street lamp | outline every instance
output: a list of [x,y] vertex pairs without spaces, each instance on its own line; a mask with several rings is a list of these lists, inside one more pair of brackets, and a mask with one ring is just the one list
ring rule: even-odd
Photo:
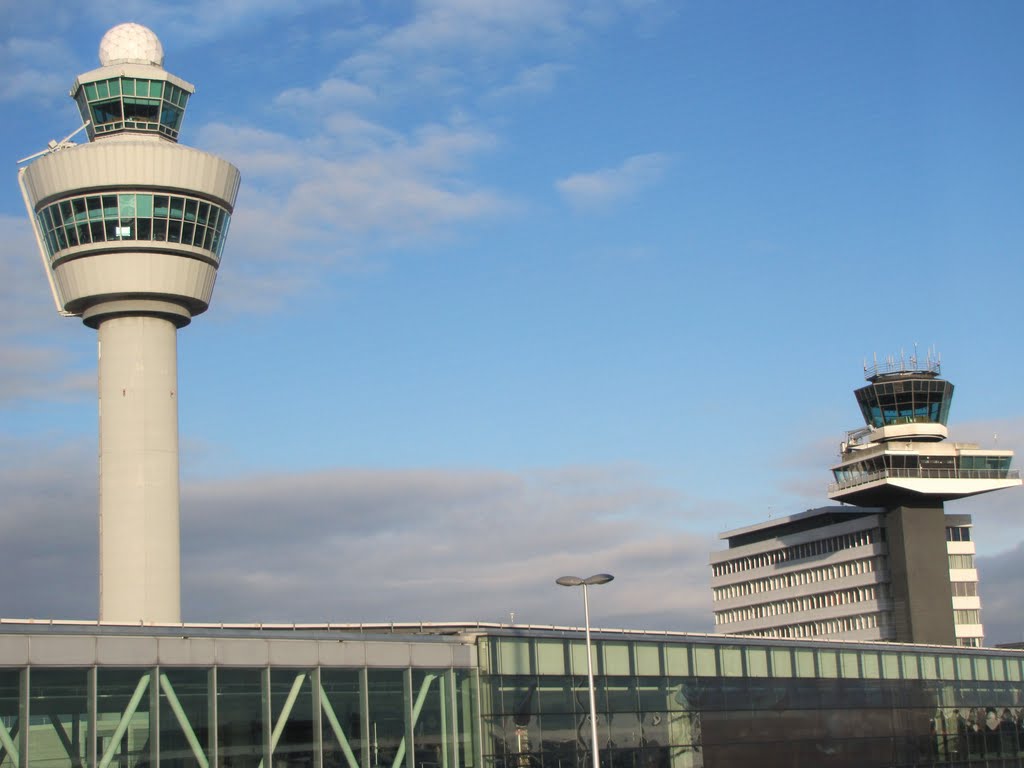
[[585,628],[588,682],[591,728],[593,768],[600,768],[596,719],[595,687],[594,687],[590,632],[589,607],[587,587],[604,584],[613,580],[614,576],[606,573],[592,575],[584,579],[573,576],[564,576],[556,579],[556,583],[562,586],[570,587],[583,586],[585,617]]

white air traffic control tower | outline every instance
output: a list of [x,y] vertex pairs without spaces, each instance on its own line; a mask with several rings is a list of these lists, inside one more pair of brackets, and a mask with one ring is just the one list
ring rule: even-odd
[[99,458],[99,618],[101,622],[144,624],[181,622],[176,331],[208,308],[240,182],[239,170],[221,158],[176,143],[192,85],[163,70],[163,47],[153,31],[132,22],[109,30],[99,44],[100,67],[77,77],[71,90],[88,132],[89,143],[54,142],[19,172],[19,180],[58,311],[65,316],[77,316],[98,332]]

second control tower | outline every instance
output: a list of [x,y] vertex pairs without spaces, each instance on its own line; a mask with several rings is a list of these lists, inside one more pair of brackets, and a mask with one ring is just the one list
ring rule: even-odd
[[868,384],[855,392],[866,426],[849,433],[841,447],[839,463],[832,468],[834,481],[829,488],[829,498],[862,507],[884,507],[896,641],[951,644],[955,642],[944,507],[946,501],[1021,485],[1019,474],[1010,468],[1013,450],[986,449],[972,443],[947,442],[947,423],[954,386],[941,378],[940,361],[929,356],[922,362],[915,356],[908,361],[891,358],[881,365],[864,366]]
[[180,623],[179,497],[176,332],[209,306],[240,181],[238,169],[221,158],[176,143],[193,86],[164,70],[162,44],[151,30],[136,24],[122,24],[108,31],[99,45],[100,67],[77,77],[70,94],[78,104],[88,134],[89,144],[56,143],[19,172],[19,179],[58,312],[77,317],[98,332],[100,591],[99,620],[117,623]]

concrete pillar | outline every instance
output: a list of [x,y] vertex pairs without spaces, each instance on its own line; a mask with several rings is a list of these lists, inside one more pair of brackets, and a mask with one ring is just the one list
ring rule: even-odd
[[179,469],[178,452],[176,326],[171,320],[156,316],[132,315],[106,317],[99,322],[99,466],[100,488],[99,534],[100,550],[100,621],[134,623],[180,623]]
[[946,526],[943,506],[940,501],[924,506],[904,505],[890,509],[886,516],[887,540],[896,642],[955,645],[956,640],[945,531]]

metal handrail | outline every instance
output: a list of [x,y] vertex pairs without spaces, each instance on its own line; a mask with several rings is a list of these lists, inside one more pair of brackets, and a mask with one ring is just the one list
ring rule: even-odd
[[1020,471],[1016,469],[935,469],[913,468],[888,468],[829,484],[829,492],[855,487],[884,479],[888,477],[899,478],[934,479],[1020,479]]

